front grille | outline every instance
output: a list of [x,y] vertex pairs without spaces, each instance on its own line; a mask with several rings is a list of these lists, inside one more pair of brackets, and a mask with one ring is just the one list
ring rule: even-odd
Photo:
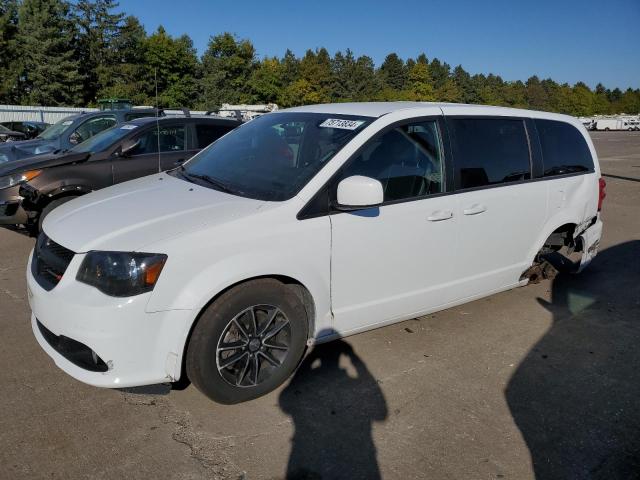
[[42,335],[49,345],[58,353],[77,366],[86,370],[97,372],[104,372],[108,371],[108,366],[95,352],[85,345],[77,341],[62,335],[58,336],[46,328],[40,321],[36,319],[37,325]]
[[40,286],[48,291],[52,290],[61,280],[69,264],[75,255],[74,252],[58,244],[49,238],[43,233],[41,233],[36,243],[32,263],[32,274]]

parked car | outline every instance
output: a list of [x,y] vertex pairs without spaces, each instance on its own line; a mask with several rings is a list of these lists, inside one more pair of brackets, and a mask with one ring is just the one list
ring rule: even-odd
[[4,126],[0,124],[0,143],[24,140],[26,139],[26,135],[20,132],[11,130]]
[[26,137],[26,139],[31,139],[36,137],[50,126],[50,124],[44,122],[30,121],[9,121],[0,123],[3,126],[11,130],[23,133]]
[[155,109],[148,108],[144,109],[137,109],[117,111],[82,113],[70,116],[63,119],[48,128],[34,139],[0,145],[0,163],[50,153],[68,150],[102,131],[122,123],[141,117],[153,117],[161,113]]
[[213,141],[238,126],[240,122],[233,118],[210,117],[139,118],[102,132],[64,153],[42,155],[14,161],[0,165],[0,225],[11,227],[24,226],[32,233],[36,233],[45,217],[55,208],[81,195],[118,183],[176,167]]
[[596,253],[602,229],[599,211],[605,194],[596,152],[585,128],[573,117],[541,112],[494,107],[401,102],[305,106],[260,116],[227,135],[177,169],[101,190],[63,205],[47,217],[26,271],[33,330],[39,343],[61,369],[83,382],[102,387],[125,387],[188,379],[211,399],[227,404],[250,400],[271,391],[286,380],[301,360],[306,346],[420,316],[535,281],[550,272],[548,255],[579,252],[575,270],[585,267]]

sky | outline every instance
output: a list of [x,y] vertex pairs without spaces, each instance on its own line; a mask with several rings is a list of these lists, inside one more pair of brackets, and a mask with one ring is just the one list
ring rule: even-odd
[[369,55],[378,66],[389,52],[395,52],[403,58],[415,57],[424,52],[430,60],[436,57],[454,66],[461,64],[470,73],[496,73],[506,80],[525,80],[532,75],[572,84],[581,80],[593,88],[599,81],[609,88],[640,88],[640,0],[476,0],[385,0],[260,1],[256,0],[225,1],[209,0],[120,0],[120,10],[138,17],[150,34],[161,24],[171,35],[189,34],[200,55],[205,51],[210,37],[228,31],[253,43],[259,56],[282,56],[288,47],[299,57],[308,49],[324,47],[332,54],[350,48],[356,56]]

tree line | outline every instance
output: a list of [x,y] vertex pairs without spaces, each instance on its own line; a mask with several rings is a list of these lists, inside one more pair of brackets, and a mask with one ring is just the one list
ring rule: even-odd
[[412,100],[488,104],[559,112],[578,116],[640,112],[640,89],[609,89],[599,83],[594,90],[582,82],[571,85],[533,76],[525,81],[505,81],[498,75],[471,74],[459,65],[454,67],[436,58],[430,59],[424,54],[406,60],[391,52],[378,67],[366,54],[356,57],[350,49],[332,55],[324,48],[309,50],[300,58],[288,49],[282,57],[259,58],[252,42],[225,32],[211,37],[205,52],[200,58],[189,35],[171,36],[161,27],[149,35],[137,18],[117,11],[117,0],[0,0],[0,104],[94,106],[99,98],[112,97],[128,98],[138,105],[156,105],[156,85],[159,106],[213,109],[224,103],[276,103],[283,107],[324,102]]

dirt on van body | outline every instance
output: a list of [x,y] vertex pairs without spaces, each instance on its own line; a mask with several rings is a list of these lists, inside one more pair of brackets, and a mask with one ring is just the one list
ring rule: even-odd
[[210,402],[192,387],[176,392],[163,385],[121,391],[92,388],[76,381],[59,370],[37,344],[31,331],[24,279],[26,258],[35,241],[12,231],[0,230],[0,378],[0,477],[15,479],[57,478],[258,479],[303,478],[467,479],[640,478],[640,189],[640,133],[600,132],[593,134],[608,188],[603,214],[605,230],[600,253],[588,270],[577,276],[564,275],[421,318],[365,333],[315,349],[288,384],[264,398],[243,405],[225,406]]

